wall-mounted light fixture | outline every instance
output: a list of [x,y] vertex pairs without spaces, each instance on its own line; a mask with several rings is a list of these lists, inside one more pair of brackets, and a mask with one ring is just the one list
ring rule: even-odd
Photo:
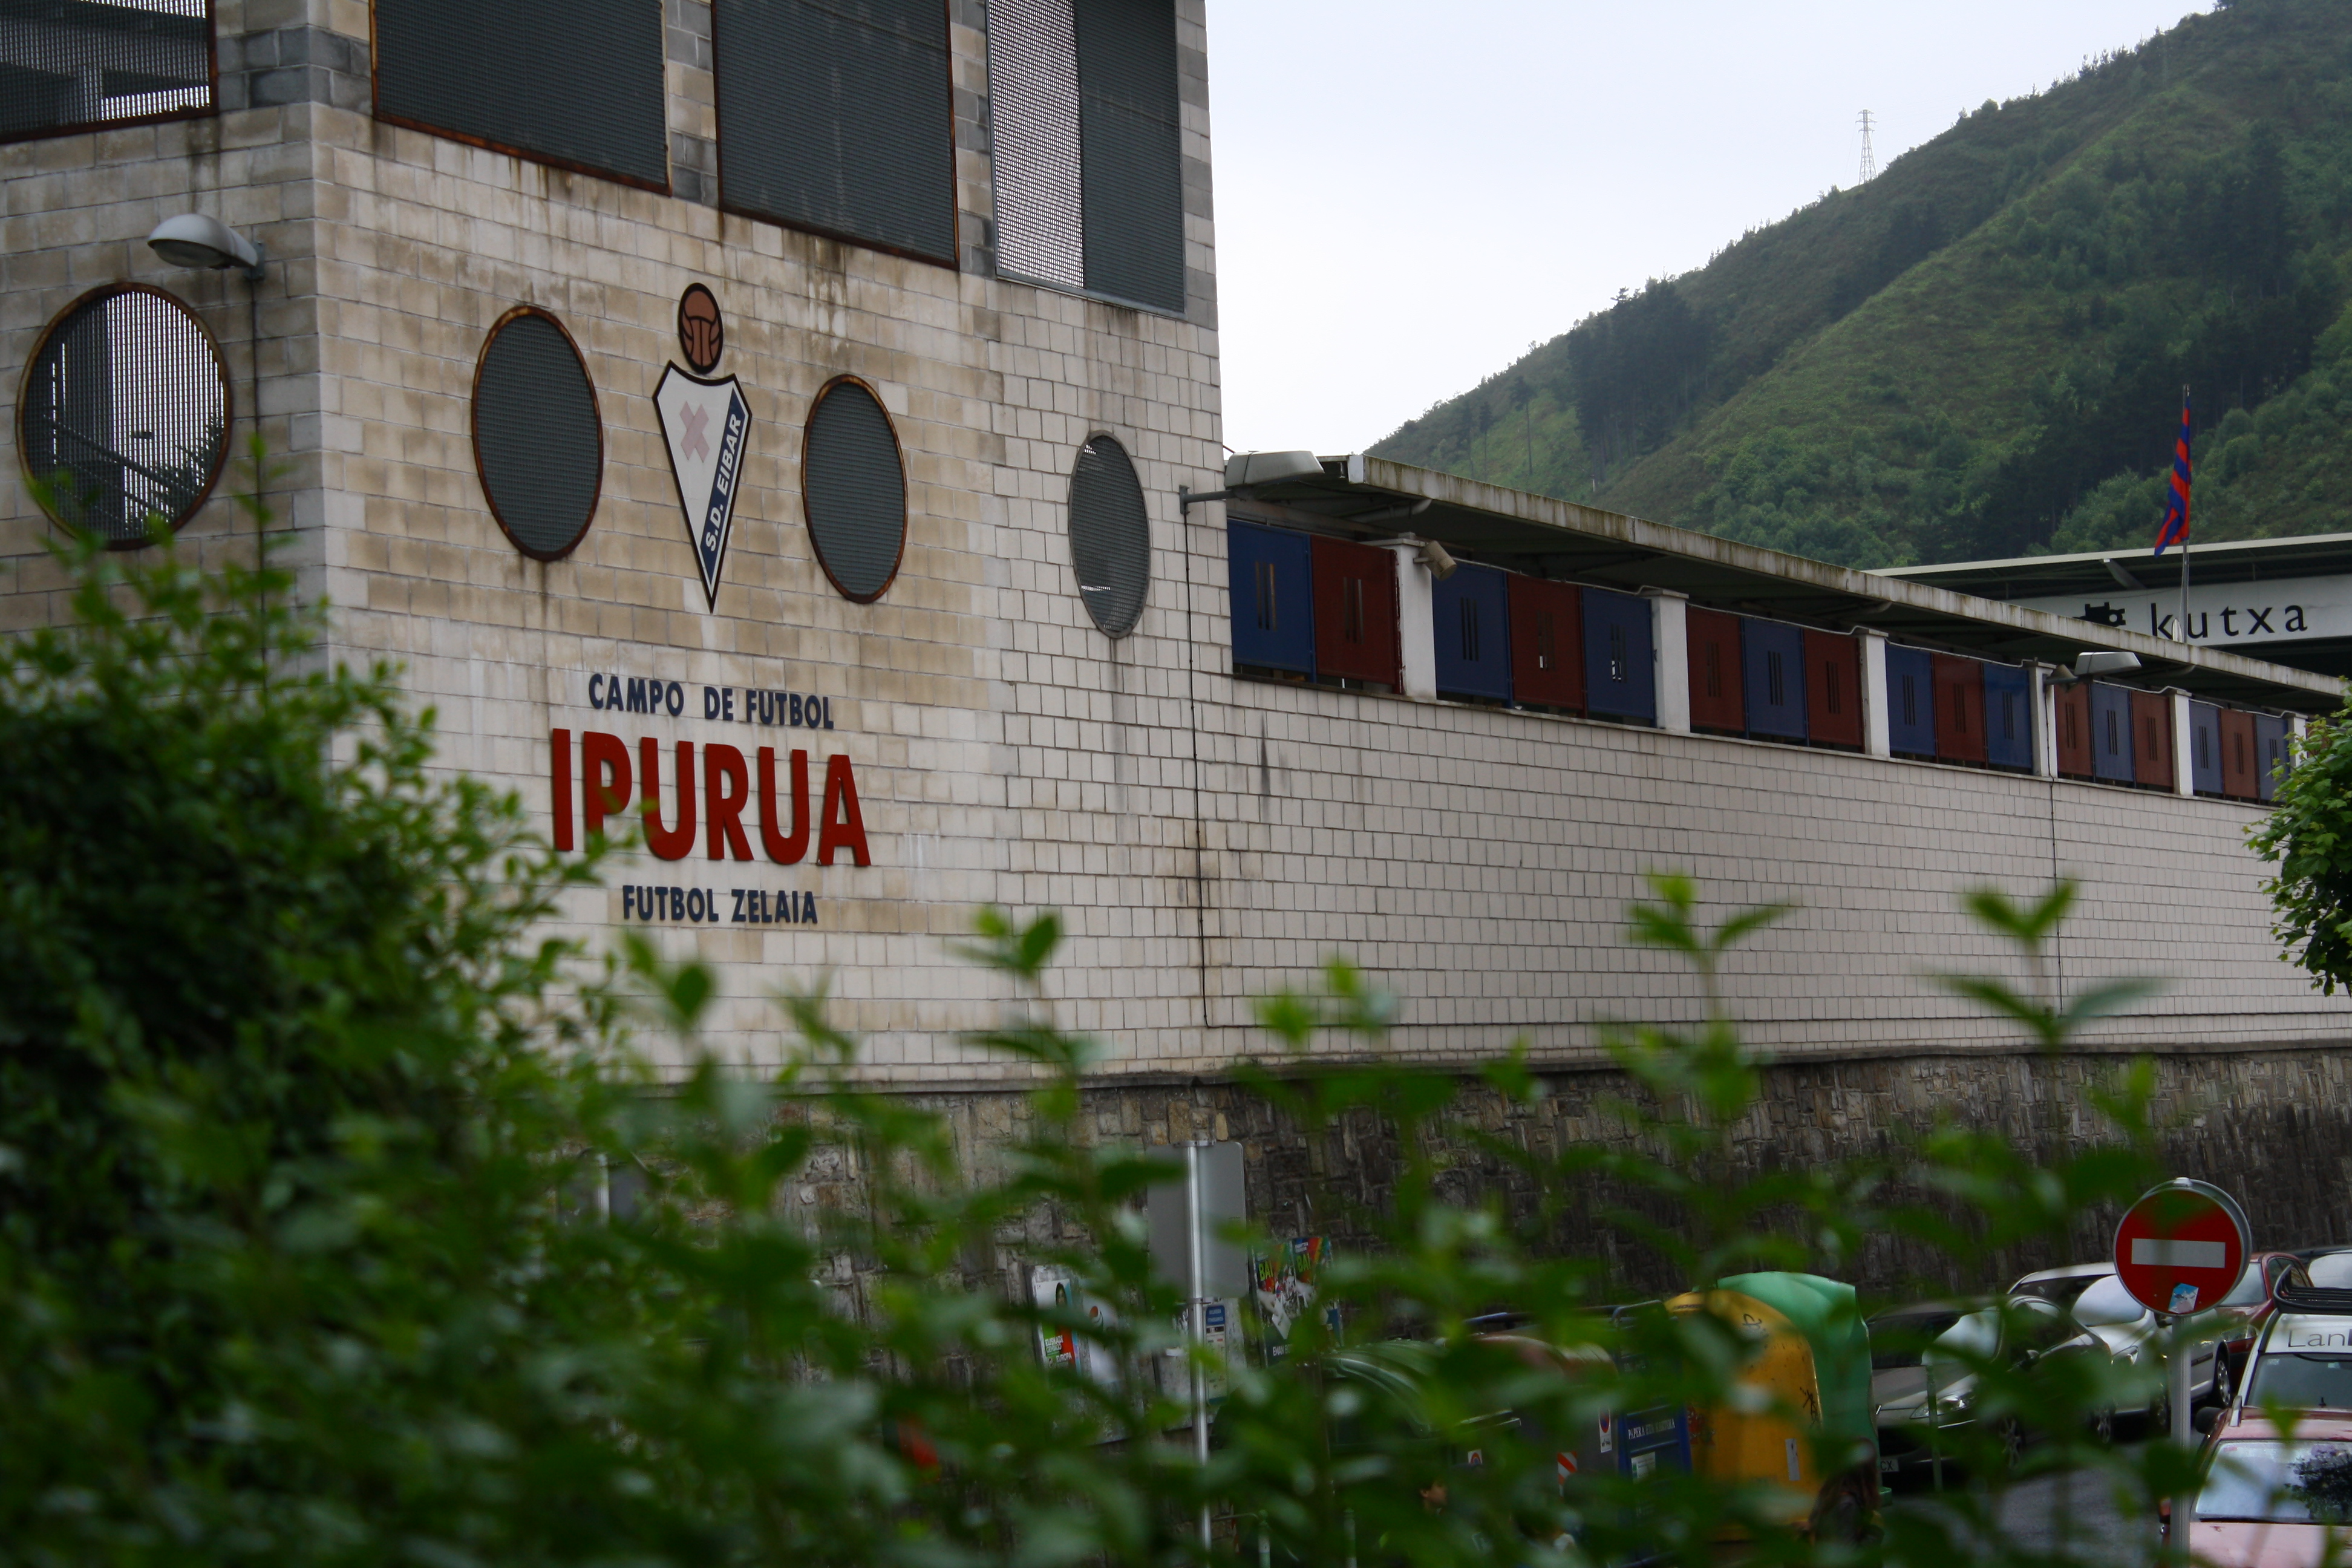
[[1237,454],[1228,459],[1224,475],[1226,488],[1218,491],[1197,493],[1180,488],[1180,510],[1189,510],[1190,505],[1243,496],[1254,487],[1286,480],[1326,477],[1321,462],[1311,451],[1255,452]]
[[2084,652],[2077,657],[2070,672],[2053,680],[2053,686],[2069,687],[2086,679],[2105,676],[2133,673],[2142,669],[2141,662],[2137,655],[2126,651],[2104,650]]
[[258,282],[263,276],[267,258],[262,248],[215,217],[190,212],[163,221],[147,236],[148,246],[163,260],[184,268],[216,270],[237,268],[248,281]]
[[[248,297],[253,401],[251,416],[257,444],[260,426],[260,335],[258,311],[258,288],[266,274],[266,252],[259,243],[249,240],[215,217],[198,213],[187,213],[165,219],[151,231],[146,242],[159,258],[175,266],[202,270],[237,269],[248,285]],[[257,540],[257,566],[263,564],[262,535],[268,515],[260,501],[264,477],[257,461],[253,501]]]

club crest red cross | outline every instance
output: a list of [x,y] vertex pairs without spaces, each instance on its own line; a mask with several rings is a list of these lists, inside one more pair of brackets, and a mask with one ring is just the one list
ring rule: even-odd
[[2116,1231],[2115,1262],[2126,1290],[2144,1305],[2158,1313],[2185,1314],[2213,1307],[2236,1285],[2247,1260],[2249,1238],[2243,1212],[2228,1194],[2208,1184],[2183,1179],[2155,1188],[2141,1197],[2126,1215]]

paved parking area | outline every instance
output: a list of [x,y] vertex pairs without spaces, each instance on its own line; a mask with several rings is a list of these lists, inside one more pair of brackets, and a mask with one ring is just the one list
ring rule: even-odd
[[[2158,1543],[2154,1519],[2135,1509],[2128,1512],[2117,1500],[2110,1476],[2095,1470],[2031,1479],[2002,1489],[1993,1497],[1991,1525],[2007,1551],[2057,1557],[2105,1568],[2140,1568],[2155,1560]],[[1952,1512],[1956,1534],[1964,1541],[1981,1537],[1974,1520],[1933,1493],[1913,1493],[1888,1500],[1888,1512],[1931,1516],[1939,1511]]]

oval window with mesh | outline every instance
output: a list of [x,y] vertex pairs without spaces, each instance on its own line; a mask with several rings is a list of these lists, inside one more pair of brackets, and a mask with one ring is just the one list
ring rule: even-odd
[[569,553],[586,533],[598,502],[603,453],[601,422],[593,383],[573,342],[554,317],[533,307],[519,307],[504,315],[489,332],[478,367],[473,405],[473,432],[478,470],[492,514],[516,547],[530,558],[551,562]]
[[211,334],[184,304],[157,289],[121,284],[83,297],[57,320],[40,341],[29,368],[18,423],[24,468],[47,508],[59,521],[123,549],[146,543],[158,527],[175,531],[204,503],[226,460],[233,404],[226,367]]
[[822,388],[809,418],[803,453],[803,491],[808,528],[818,561],[837,591],[854,601],[866,604],[881,596],[895,577],[904,547],[907,523],[906,486],[898,442],[886,411],[868,386],[845,376]]
[[1150,564],[1148,521],[1143,493],[1130,459],[1115,438],[1098,434],[1081,448],[1072,474],[1068,510],[1072,558],[1083,602],[1097,626],[1110,637],[1121,637],[1132,630],[1141,612],[1150,584]]

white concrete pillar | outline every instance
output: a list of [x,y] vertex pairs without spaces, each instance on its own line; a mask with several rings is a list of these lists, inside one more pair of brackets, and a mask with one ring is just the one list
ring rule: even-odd
[[2026,667],[2030,674],[2034,775],[2045,778],[2055,778],[2058,773],[2056,712],[2053,679],[2059,673],[2057,667],[2029,660]]
[[1881,757],[1891,756],[1886,650],[1887,637],[1884,632],[1864,627],[1854,632],[1860,642],[1861,681],[1864,724],[1864,750],[1867,754]]
[[2166,689],[2165,695],[2169,698],[2173,737],[2174,769],[2176,779],[2175,794],[2183,796],[2194,796],[2192,717],[2190,708],[2190,695],[2185,689],[2174,688]]
[[1403,694],[1417,700],[1435,700],[1433,592],[1434,581],[1415,543],[1384,545],[1396,559],[1401,664],[1402,668]]
[[1675,590],[1643,587],[1640,593],[1652,602],[1657,727],[1672,733],[1689,733],[1691,729],[1686,595]]

